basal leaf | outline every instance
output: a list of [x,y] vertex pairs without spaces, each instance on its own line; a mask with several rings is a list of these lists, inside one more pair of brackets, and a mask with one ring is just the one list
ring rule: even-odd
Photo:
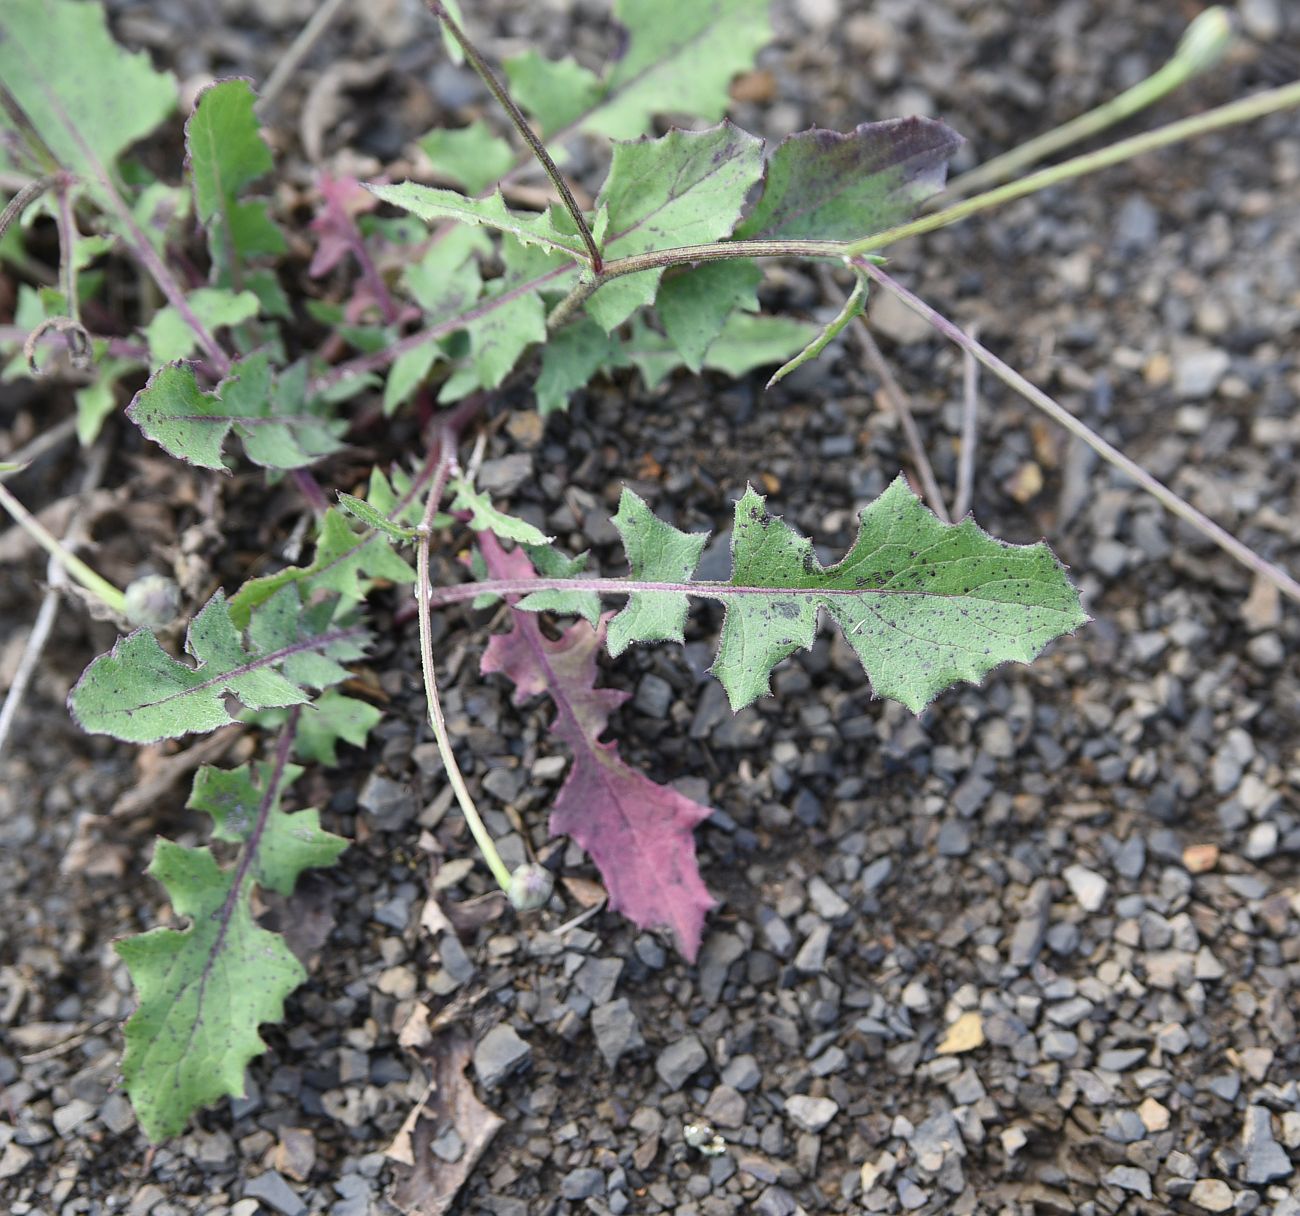
[[559,230],[550,213],[528,214],[511,212],[499,190],[483,198],[470,198],[455,191],[436,188],[409,181],[392,185],[372,184],[366,187],[381,200],[408,211],[429,222],[451,220],[470,225],[486,227],[507,233],[523,244],[566,253],[575,258],[586,259],[586,251],[580,240]]
[[534,526],[521,519],[507,514],[494,507],[488,495],[478,490],[468,481],[462,478],[452,480],[449,487],[453,495],[450,506],[453,511],[464,511],[470,513],[469,526],[476,531],[488,531],[503,539],[529,545],[546,546],[551,539]]
[[146,1135],[155,1142],[181,1132],[192,1112],[225,1096],[243,1096],[246,1064],[267,1049],[258,1032],[259,1023],[282,1020],[284,999],[306,979],[306,973],[280,936],[256,925],[251,908],[251,879],[245,878],[236,891],[233,872],[221,870],[207,848],[190,849],[159,838],[149,872],[166,888],[176,914],[190,918],[185,930],[161,928],[114,943],[138,990],[138,1008],[125,1028],[126,1052],[122,1064],[123,1083]]
[[721,595],[728,609],[714,669],[736,709],[767,693],[771,666],[812,642],[820,610],[833,616],[861,659],[877,696],[895,698],[916,712],[954,682],[975,682],[1004,661],[1030,662],[1049,641],[1075,629],[1087,619],[1060,563],[1045,545],[1012,546],[987,535],[971,521],[946,526],[927,510],[901,477],[861,513],[858,539],[843,560],[824,569],[815,557],[811,544],[765,510],[763,498],[750,489],[736,506],[732,546],[734,565],[730,592]]
[[608,369],[619,362],[618,343],[598,324],[587,318],[581,318],[552,335],[544,345],[541,354],[541,369],[534,386],[538,411],[543,417],[556,410],[567,409],[571,392],[586,385],[597,372]]
[[242,78],[216,82],[201,91],[185,129],[187,158],[191,174],[197,217],[208,229],[213,261],[229,275],[241,257],[282,251],[284,238],[270,219],[263,202],[240,201],[241,192],[272,169],[272,156],[260,133],[260,127],[254,111],[255,96],[250,83]]
[[349,842],[320,828],[318,810],[311,809],[290,813],[279,808],[283,792],[304,770],[291,764],[285,766],[274,790],[267,788],[274,775],[274,765],[265,762],[228,770],[203,765],[196,774],[187,806],[212,816],[214,838],[243,845],[253,842],[256,846],[248,871],[259,885],[289,896],[303,869],[331,866]]
[[[612,521],[622,537],[630,568],[630,579],[637,582],[686,583],[693,577],[709,533],[687,534],[656,518],[641,498],[625,487],[622,493],[618,512]],[[689,597],[684,591],[643,591],[630,594],[626,607],[613,618],[609,628],[609,647],[611,655],[618,656],[634,641],[668,640],[682,642]]]
[[847,134],[815,128],[789,136],[775,149],[766,165],[762,194],[750,215],[734,234],[741,239],[797,239],[854,240],[907,221],[924,200],[944,187],[947,162],[964,141],[947,126],[935,120],[914,117],[862,124]]
[[[509,82],[512,96],[539,124],[544,138],[568,126],[593,110],[605,93],[605,87],[598,77],[568,57],[558,60],[548,60],[533,49],[505,60],[503,66]],[[628,135],[641,134],[643,126]],[[513,154],[506,167],[513,163]]]
[[227,472],[223,456],[225,441],[232,430],[239,437],[250,460],[263,467],[289,469],[306,466],[337,449],[340,424],[310,411],[301,396],[302,379],[291,370],[273,378],[267,354],[261,352],[235,364],[214,395],[200,390],[192,365],[173,363],[158,370],[128,406],[127,416],[151,439],[174,456],[201,467]]
[[230,612],[233,620],[241,626],[251,620],[249,615],[283,589],[297,583],[304,584],[304,596],[321,591],[335,592],[346,603],[355,603],[364,598],[373,580],[383,579],[398,583],[414,582],[415,570],[394,550],[392,540],[381,532],[368,528],[357,534],[340,511],[330,509],[323,515],[315,554],[310,566],[289,567],[276,573],[247,581],[230,600]]
[[[711,241],[730,235],[740,217],[747,194],[762,172],[762,141],[727,122],[701,132],[675,130],[662,137],[615,144],[609,173],[596,204],[609,217],[603,252],[609,260],[678,246]],[[587,302],[587,310],[608,332],[624,321],[638,306],[652,303],[663,271],[656,269],[616,278],[595,291]]]
[[457,129],[437,128],[417,141],[438,172],[457,183],[472,195],[478,195],[499,180],[514,164],[516,157],[512,147],[479,118],[465,127]]
[[[198,288],[186,297],[187,303],[199,320],[211,330],[240,324],[255,317],[259,310],[259,299],[250,291],[236,293],[224,288]],[[151,357],[155,364],[175,361],[190,357],[198,347],[197,334],[175,307],[167,305],[156,312],[145,330]]]
[[763,277],[761,268],[744,258],[708,263],[665,278],[656,297],[655,308],[667,334],[682,357],[682,363],[692,371],[700,371],[709,348],[722,332],[727,320],[737,309],[753,312],[758,310],[757,288]]
[[[0,7],[0,78],[62,168],[77,175],[102,203],[106,199],[118,157],[135,142],[152,132],[171,112],[176,103],[176,85],[172,76],[153,70],[146,52],[127,53],[110,37],[101,5],[73,0],[5,0]],[[13,131],[12,120],[0,109],[0,130]]]
[[[551,834],[568,834],[591,855],[609,892],[610,906],[644,928],[667,926],[673,933],[683,955],[692,961],[698,952],[704,918],[713,902],[699,875],[692,831],[711,811],[669,787],[656,784],[621,760],[615,743],[600,741],[612,713],[629,694],[595,687],[601,634],[584,623],[575,624],[552,641],[532,616],[516,614],[510,632],[493,636],[485,651],[480,670],[501,673],[514,682],[516,704],[545,691],[557,706],[551,729],[572,751],[573,765],[554,803],[550,823]],[[494,537],[486,533],[478,539],[491,578],[528,578],[533,570],[521,550],[506,554]]]
[[573,123],[582,129],[616,138],[633,138],[645,132],[652,116],[671,111],[710,121],[720,118],[728,105],[728,86],[734,76],[752,67],[756,51],[771,38],[768,0],[618,0],[614,13],[628,31],[627,49],[607,78],[603,99]]
[[310,699],[300,684],[347,674],[338,664],[361,656],[366,638],[358,626],[337,624],[304,607],[295,588],[284,588],[251,617],[248,642],[241,635],[222,591],[214,595],[189,625],[184,650],[197,661],[195,667],[171,657],[147,629],[136,630],[90,664],[69,696],[69,709],[83,729],[131,742],[147,742],[215,729],[232,721],[224,702],[231,695],[251,709],[297,705]]

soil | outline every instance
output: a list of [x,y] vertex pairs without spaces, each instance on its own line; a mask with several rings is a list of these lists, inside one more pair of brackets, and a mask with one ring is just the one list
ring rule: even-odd
[[[176,747],[136,749],[79,734],[63,707],[68,686],[115,633],[69,600],[0,768],[0,1195],[13,1213],[391,1213],[395,1197],[420,1211],[470,1214],[824,1212],[1021,1213],[1197,1212],[1300,1214],[1297,988],[1300,973],[1300,616],[1016,397],[983,381],[973,511],[984,528],[1013,542],[1047,538],[1081,585],[1093,622],[1037,660],[947,693],[920,716],[873,699],[851,650],[831,632],[776,672],[773,696],[733,718],[705,671],[719,619],[694,611],[686,647],[641,647],[603,665],[605,683],[634,693],[612,731],[630,762],[717,809],[697,834],[702,873],[717,901],[697,964],[610,912],[591,909],[595,873],[576,846],[560,844],[558,896],[537,917],[514,918],[473,856],[423,719],[415,631],[396,592],[376,594],[377,642],[356,681],[386,714],[365,752],[343,747],[339,768],[312,770],[297,789],[353,847],[266,916],[289,929],[311,972],[249,1073],[248,1096],[200,1113],[182,1138],[150,1150],[115,1083],[131,987],[111,941],[172,917],[146,867],[156,835],[199,844],[204,828],[184,806],[188,779],[155,780]],[[890,250],[892,272],[1267,558],[1300,571],[1300,122],[1292,112],[1203,138]],[[723,559],[730,503],[750,480],[829,557],[851,544],[855,512],[911,464],[898,426],[854,342],[843,341],[778,387],[681,375],[652,395],[632,376],[595,384],[566,413],[537,426],[525,375],[496,407],[484,465],[510,506],[613,574],[621,555],[608,519],[626,482],[679,527],[716,529],[706,563]],[[766,137],[911,112],[943,117],[968,138],[960,170],[1109,98],[1160,64],[1199,5],[1093,0],[1013,6],[976,0],[785,0],[774,7],[777,36],[736,90],[735,121]],[[449,66],[420,6],[390,0],[341,17],[314,49],[270,116],[288,204],[311,184],[313,140],[330,167],[374,174],[430,127],[491,112],[473,76]],[[123,580],[146,563],[191,571],[193,600],[284,557],[302,509],[290,485],[183,471],[115,418],[102,483],[84,510],[100,568]],[[507,853],[547,852],[546,811],[560,775],[546,701],[515,709],[504,681],[477,672],[496,614],[456,609],[443,617],[438,651],[458,757]],[[306,0],[200,6],[110,4],[118,38],[175,70],[191,91],[214,74],[264,79],[314,6]],[[955,483],[962,410],[961,356],[882,300],[872,301],[877,334],[910,399],[944,493]],[[1300,9],[1277,0],[1242,0],[1244,39],[1226,63],[1131,124],[1143,129],[1298,74]],[[604,4],[490,2],[466,14],[494,58],[533,45],[599,66],[618,43]],[[44,591],[45,562],[0,534],[0,683],[7,683]],[[0,458],[72,412],[66,385],[15,383],[0,407]],[[399,417],[317,471],[324,486],[352,489],[372,460],[422,455],[416,420]],[[87,459],[63,446],[9,484],[35,509],[80,495]],[[825,319],[838,308],[811,272],[773,266],[764,305]],[[415,1172],[385,1154],[420,1101]],[[227,764],[260,746],[247,731],[223,740]],[[598,185],[598,161],[578,156],[579,182]]]

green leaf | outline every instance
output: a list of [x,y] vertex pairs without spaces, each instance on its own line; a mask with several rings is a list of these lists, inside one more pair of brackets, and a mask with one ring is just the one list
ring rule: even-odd
[[575,123],[582,129],[616,138],[633,138],[646,130],[652,116],[666,112],[686,114],[711,122],[721,117],[728,105],[728,86],[734,76],[752,67],[756,51],[771,39],[767,0],[618,0],[614,13],[628,31],[628,46],[605,82],[605,97]]
[[[101,5],[70,0],[5,0],[0,7],[0,78],[62,168],[76,175],[103,205],[107,203],[117,159],[130,146],[153,131],[172,111],[176,103],[176,84],[170,75],[154,71],[146,52],[127,53],[111,39]],[[0,131],[14,132],[12,120],[0,109]]]
[[[519,105],[536,118],[543,137],[548,137],[591,111],[606,92],[599,78],[569,57],[550,61],[532,49],[521,55],[505,60],[503,66],[509,82],[511,94]],[[637,135],[644,127],[644,123],[638,129],[626,134]],[[506,166],[513,164],[513,153]]]
[[[622,537],[630,568],[630,580],[685,584],[691,579],[708,538],[708,533],[687,534],[658,519],[639,496],[625,487],[621,496],[619,509],[612,521]],[[608,632],[608,647],[611,655],[618,656],[634,641],[683,640],[688,598],[685,591],[643,591],[631,593],[626,606],[611,621]]]
[[69,709],[83,729],[131,742],[147,742],[215,729],[233,720],[224,706],[228,694],[252,709],[300,704],[309,699],[300,684],[310,682],[320,688],[347,675],[338,664],[361,656],[366,638],[361,628],[329,621],[330,603],[305,610],[295,588],[284,588],[252,615],[247,643],[242,637],[222,591],[213,596],[188,627],[184,650],[198,662],[195,667],[170,657],[147,628],[136,630],[90,664],[69,696]]
[[834,618],[861,659],[877,696],[894,698],[917,712],[951,683],[977,680],[1004,661],[1030,662],[1048,642],[1088,620],[1061,565],[1045,544],[1014,546],[991,537],[969,520],[946,526],[930,513],[900,477],[860,514],[860,533],[850,552],[834,566],[821,567],[809,542],[765,510],[764,499],[750,488],[736,506],[732,545],[734,565],[730,586],[743,593],[722,594],[728,610],[713,670],[737,710],[767,692],[770,668],[796,650],[812,644],[820,609]]
[[[588,591],[543,590],[529,594],[517,603],[516,607],[533,612],[550,611],[558,614],[582,616],[595,628],[598,626],[601,610],[599,593]],[[526,552],[535,571],[543,578],[576,578],[585,571],[589,554],[585,552],[575,557],[567,557],[551,546],[525,545]]]
[[272,169],[272,154],[261,136],[254,109],[255,95],[249,81],[233,78],[210,85],[201,92],[184,130],[197,216],[208,231],[213,262],[229,275],[242,257],[283,251],[284,238],[270,219],[263,202],[239,202],[239,193]]
[[[345,839],[321,829],[316,808],[288,814],[279,808],[282,792],[304,771],[296,765],[285,765],[276,789],[268,789],[275,767],[267,762],[227,771],[204,765],[197,771],[187,807],[208,813],[214,821],[213,837],[246,846],[252,840],[256,848],[248,871],[259,885],[289,896],[304,869],[329,867],[349,844]],[[254,833],[259,822],[264,825],[254,841]]]
[[763,277],[761,269],[753,261],[737,259],[708,263],[667,277],[659,288],[655,303],[655,307],[666,333],[682,356],[682,362],[692,371],[700,371],[707,350],[723,330],[728,317],[738,309],[756,312],[758,308],[757,288]]
[[465,127],[457,129],[436,128],[417,142],[438,172],[461,186],[471,195],[478,195],[501,178],[514,164],[516,156],[509,144],[499,136],[480,118]]
[[581,240],[558,229],[550,212],[528,215],[509,211],[499,190],[483,198],[473,199],[455,191],[435,188],[408,181],[392,185],[367,184],[367,188],[381,200],[408,211],[426,221],[453,220],[464,224],[487,227],[509,234],[525,245],[535,245],[551,251],[560,251],[586,261],[586,252]]
[[419,535],[416,528],[399,525],[390,520],[380,510],[364,500],[340,491],[338,497],[341,508],[367,527],[379,530],[392,539],[401,542],[412,542]]
[[[381,512],[386,519],[413,527],[420,522],[424,510],[411,476],[400,467],[393,467],[389,477],[376,465],[371,470],[367,494],[367,503]],[[446,526],[440,523],[434,526]]]
[[490,531],[500,538],[528,545],[545,546],[552,540],[533,525],[503,512],[494,507],[486,493],[476,490],[470,482],[462,478],[455,478],[449,485],[454,494],[449,508],[454,511],[465,511],[471,514],[469,525],[474,531]]
[[[726,322],[721,333],[710,345],[704,359],[704,367],[725,372],[733,378],[738,378],[754,368],[782,362],[811,342],[819,331],[815,324],[790,318],[733,313]],[[649,329],[640,319],[633,320],[631,337],[620,346],[620,357],[640,369],[647,388],[652,389],[683,361],[677,347],[667,338]]]
[[383,533],[368,528],[358,535],[339,511],[330,508],[322,518],[320,534],[312,563],[304,567],[289,567],[276,573],[245,582],[230,600],[230,617],[241,627],[249,621],[251,613],[285,588],[298,583],[304,584],[304,596],[321,591],[335,592],[345,604],[358,602],[365,597],[373,580],[383,579],[399,583],[413,583],[416,571],[392,549],[392,541]]
[[608,369],[618,361],[618,344],[598,324],[587,318],[580,319],[556,332],[544,345],[541,355],[541,369],[534,386],[538,411],[544,416],[554,411],[567,408],[571,392],[587,384],[597,372]]
[[337,741],[342,740],[358,748],[364,748],[367,736],[383,717],[379,709],[365,701],[347,696],[334,689],[326,689],[300,716],[295,739],[295,752],[299,757],[333,767],[337,765]]
[[770,388],[801,366],[818,357],[850,322],[865,311],[867,295],[867,279],[859,273],[852,292],[839,312],[807,346],[791,359],[782,365],[770,378],[765,387]]
[[75,392],[76,412],[76,429],[79,442],[84,447],[89,447],[98,436],[105,421],[117,408],[116,382],[121,376],[142,366],[137,360],[112,358],[100,360],[97,356],[95,367],[96,380]]
[[[250,291],[236,293],[223,288],[198,288],[186,297],[189,306],[199,320],[210,330],[242,323],[255,317],[259,310],[259,299]],[[169,305],[156,312],[145,331],[151,358],[156,363],[171,362],[192,356],[199,342],[195,332],[174,306]]]
[[[730,235],[740,217],[747,194],[760,177],[762,166],[762,141],[726,122],[699,133],[675,130],[658,139],[615,144],[610,170],[596,204],[609,216],[604,252],[608,260],[718,239]],[[595,291],[586,304],[588,311],[608,331],[625,321],[637,307],[653,302],[663,270],[655,269],[616,278]]]
[[200,390],[192,365],[171,363],[156,372],[127,408],[127,415],[145,435],[176,457],[201,467],[227,472],[223,458],[224,444],[232,429],[240,439],[250,460],[264,468],[291,469],[306,466],[337,449],[340,424],[310,412],[301,398],[302,378],[290,371],[273,380],[267,354],[261,352],[233,365],[231,375],[220,384],[215,395]]
[[435,363],[443,354],[437,343],[432,341],[405,352],[393,361],[385,380],[382,404],[384,416],[389,416],[414,393],[427,378]]
[[907,221],[923,201],[944,187],[947,163],[963,140],[942,122],[923,118],[907,118],[862,124],[847,134],[813,128],[787,137],[775,150],[766,165],[763,191],[752,213],[734,234],[741,239],[818,239],[851,241]]
[[122,1064],[123,1082],[144,1132],[154,1142],[179,1133],[193,1111],[227,1096],[243,1096],[246,1064],[267,1049],[258,1032],[259,1023],[282,1021],[284,1000],[307,976],[281,937],[256,925],[251,908],[251,881],[245,879],[235,891],[233,874],[221,870],[207,848],[190,849],[159,838],[149,872],[165,887],[177,915],[188,917],[191,925],[183,931],[161,928],[114,943],[138,991],[138,1007],[125,1029],[126,1051]]

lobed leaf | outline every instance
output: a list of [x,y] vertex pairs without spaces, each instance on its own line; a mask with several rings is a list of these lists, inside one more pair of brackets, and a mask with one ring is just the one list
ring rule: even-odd
[[436,128],[416,142],[426,154],[437,171],[458,184],[471,194],[478,195],[503,177],[515,162],[515,153],[508,143],[494,132],[482,119],[476,119],[466,127],[456,129]]
[[[815,324],[793,318],[735,312],[726,321],[721,332],[708,347],[703,360],[703,367],[724,372],[733,378],[739,378],[755,368],[782,362],[802,349],[817,336],[818,328]],[[648,388],[654,388],[672,371],[683,364],[683,358],[674,343],[635,319],[630,338],[620,344],[619,353],[623,362],[630,362],[639,369]]]
[[267,1049],[258,1032],[259,1023],[282,1020],[284,1000],[307,976],[281,936],[256,925],[251,908],[251,881],[244,880],[236,890],[233,873],[221,870],[207,848],[187,848],[159,838],[148,872],[166,888],[176,914],[191,919],[185,930],[159,928],[115,943],[115,950],[126,963],[138,993],[138,1008],[125,1027],[126,1052],[122,1064],[123,1084],[146,1136],[155,1141],[180,1133],[194,1110],[228,1096],[243,1096],[246,1064]]
[[762,192],[752,212],[734,233],[740,239],[815,239],[851,241],[907,221],[925,199],[943,189],[947,163],[964,141],[950,128],[936,120],[913,117],[861,124],[848,134],[814,128],[788,136],[777,146],[766,164]]
[[[608,260],[714,240],[730,235],[741,215],[746,197],[762,173],[762,141],[726,121],[705,131],[693,132],[674,130],[658,139],[615,143],[610,169],[596,204],[608,216],[604,252]],[[624,322],[636,308],[654,301],[663,270],[656,269],[618,277],[596,290],[587,302],[587,310],[607,331]]]
[[215,393],[202,392],[191,364],[171,363],[155,372],[127,409],[127,415],[145,435],[176,457],[201,467],[228,472],[223,456],[226,439],[232,431],[240,438],[248,459],[265,468],[288,469],[303,467],[338,449],[341,425],[309,410],[305,402],[303,378],[294,368],[273,378],[267,353],[257,353],[236,364]]
[[763,277],[761,269],[750,260],[735,259],[715,262],[688,269],[666,278],[660,287],[654,304],[665,332],[680,354],[685,366],[695,372],[701,370],[707,352],[725,328],[728,318],[738,310],[758,312],[757,288]]
[[450,506],[453,511],[464,511],[470,514],[470,527],[479,532],[490,532],[503,539],[534,546],[546,546],[551,539],[530,523],[501,511],[494,506],[487,494],[476,489],[471,482],[462,477],[451,480],[449,487],[453,495]]
[[[224,288],[199,288],[188,294],[186,302],[197,318],[210,330],[241,324],[257,316],[260,305],[258,297],[251,291],[234,292]],[[144,331],[153,364],[171,362],[189,358],[197,350],[198,341],[195,331],[175,307],[169,305],[157,310]]]
[[[596,658],[603,639],[600,631],[578,622],[552,641],[533,618],[515,613],[510,632],[492,637],[481,661],[482,673],[500,672],[514,683],[516,705],[544,691],[557,707],[551,729],[571,750],[574,763],[551,809],[550,832],[569,835],[592,856],[609,893],[610,906],[644,928],[668,926],[684,956],[693,961],[698,952],[705,913],[715,904],[699,875],[692,830],[712,812],[669,787],[656,784],[621,760],[616,743],[600,741],[613,711],[629,697],[625,692],[595,688]],[[534,573],[527,557],[519,550],[506,554],[491,534],[481,534],[478,542],[491,578],[528,578]]]
[[[522,108],[534,116],[545,138],[578,121],[593,110],[605,94],[605,86],[597,76],[568,57],[550,61],[532,49],[521,55],[506,59],[503,65],[510,86],[511,94]],[[640,134],[643,126],[629,134]]]
[[89,665],[68,697],[72,717],[89,733],[108,734],[125,741],[145,743],[215,729],[232,721],[224,701],[231,695],[251,709],[290,706],[308,701],[303,685],[320,688],[346,677],[346,670],[338,664],[361,656],[367,638],[361,628],[331,621],[332,603],[304,607],[295,588],[283,588],[252,614],[245,641],[222,591],[217,592],[188,626],[184,650],[198,662],[194,667],[169,656],[148,629],[137,629]]

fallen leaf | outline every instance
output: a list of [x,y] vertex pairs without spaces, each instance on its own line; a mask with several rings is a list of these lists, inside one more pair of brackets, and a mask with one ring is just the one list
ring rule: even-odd
[[[630,695],[616,690],[596,688],[596,658],[604,642],[605,620],[596,631],[585,622],[575,623],[553,641],[545,636],[533,614],[515,612],[510,632],[494,635],[483,655],[481,672],[505,674],[515,685],[515,704],[545,691],[558,710],[550,729],[573,751],[573,763],[553,806],[549,829],[553,835],[568,835],[590,854],[605,882],[610,906],[643,928],[666,926],[673,931],[682,955],[692,962],[698,953],[705,914],[714,904],[698,872],[693,829],[711,814],[710,809],[644,776],[620,759],[616,742],[600,742],[611,715]],[[479,543],[490,577],[519,579],[535,576],[530,561],[520,549],[507,554],[491,533],[479,533]]]
[[950,1027],[936,1050],[939,1055],[959,1054],[977,1049],[985,1043],[981,1014],[977,1011],[968,1011],[960,1016]]
[[[411,1173],[396,1184],[391,1197],[398,1208],[409,1216],[442,1216],[451,1208],[456,1196],[504,1120],[479,1100],[464,1072],[472,1053],[469,1039],[458,1035],[445,1037],[437,1044],[430,1087],[386,1153],[390,1158],[403,1162],[408,1156]],[[455,1161],[445,1161],[431,1150],[433,1140],[453,1129],[461,1141],[462,1151]]]

